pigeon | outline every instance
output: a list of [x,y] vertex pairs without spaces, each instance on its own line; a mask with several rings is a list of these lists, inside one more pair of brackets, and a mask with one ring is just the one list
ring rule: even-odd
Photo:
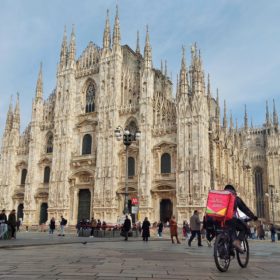
[[87,243],[87,241],[81,243],[84,245],[88,244]]

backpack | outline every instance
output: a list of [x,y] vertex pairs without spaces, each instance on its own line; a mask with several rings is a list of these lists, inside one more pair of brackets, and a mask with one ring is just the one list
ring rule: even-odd
[[234,212],[234,208],[236,197],[235,195],[228,191],[227,191],[210,190],[208,194],[207,204],[206,209],[206,218],[210,217],[215,221],[219,220],[217,221],[229,220],[233,218]]
[[67,225],[67,219],[64,219],[64,225]]

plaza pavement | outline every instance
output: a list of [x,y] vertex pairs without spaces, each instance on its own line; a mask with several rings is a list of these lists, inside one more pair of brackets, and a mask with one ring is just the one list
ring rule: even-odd
[[197,242],[193,241],[192,247],[188,247],[184,241],[180,244],[173,244],[167,239],[152,238],[148,243],[144,242],[139,238],[131,238],[127,243],[120,238],[109,239],[95,238],[78,238],[73,234],[69,234],[64,237],[51,236],[46,233],[28,232],[19,233],[17,240],[0,240],[1,257],[0,266],[0,279],[89,279],[118,280],[177,279],[209,280],[252,279],[268,279],[275,280],[280,278],[280,242],[274,243],[267,241],[250,241],[250,262],[247,268],[243,269],[238,266],[236,259],[232,261],[228,272],[224,273],[217,271],[213,257],[213,248],[208,248],[204,241],[204,247],[197,247]]

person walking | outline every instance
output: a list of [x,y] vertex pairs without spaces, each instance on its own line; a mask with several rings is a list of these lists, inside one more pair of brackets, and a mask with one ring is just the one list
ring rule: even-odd
[[274,242],[275,242],[276,229],[275,228],[274,224],[271,224],[270,227],[271,237],[271,241]]
[[0,239],[4,236],[8,229],[7,224],[7,220],[8,222],[7,217],[5,211],[5,209],[3,209],[0,215]]
[[198,242],[198,246],[204,246],[201,243],[201,230],[200,232],[201,223],[199,218],[199,214],[197,210],[195,210],[193,215],[191,216],[190,220],[191,236],[188,242],[188,245],[190,248],[192,240],[197,236]]
[[186,221],[183,221],[182,233],[184,238],[185,238],[186,241],[188,237],[187,232],[187,228],[188,226]]
[[17,225],[16,222],[16,214],[15,216],[16,211],[13,209],[10,213],[8,217],[8,224],[11,230],[11,238],[14,239],[15,239],[16,225]]
[[178,245],[179,243],[180,245],[180,242],[178,238],[178,229],[177,222],[175,216],[172,216],[172,217],[169,222],[170,230],[171,240],[174,245],[174,242],[173,237],[175,237]]
[[64,229],[67,223],[67,220],[62,216],[61,215],[60,228],[61,232],[60,232],[59,236],[65,236]]
[[148,241],[148,239],[150,236],[150,224],[151,226],[150,222],[149,222],[147,217],[145,217],[145,218],[142,225],[142,233],[143,241]]
[[209,216],[204,215],[203,220],[203,228],[206,232],[206,240],[209,248],[210,247],[213,245],[211,243],[215,236],[215,224],[213,218]]
[[19,217],[16,222],[16,231],[19,232],[20,231],[21,221]]
[[258,238],[261,240],[265,240],[265,233],[263,224],[261,223],[258,228]]
[[91,223],[91,230],[90,237],[93,238],[94,237],[94,233],[96,229],[97,225],[97,223],[96,219],[92,218]]
[[127,214],[123,225],[123,230],[125,239],[123,240],[127,241],[128,239],[128,234],[131,228],[131,221],[128,217],[128,216]]
[[157,226],[158,228],[158,235],[161,239],[163,230],[163,225],[162,221],[160,221]]
[[49,230],[49,234],[53,234],[56,226],[55,225],[55,219],[53,216],[51,220],[50,219]]

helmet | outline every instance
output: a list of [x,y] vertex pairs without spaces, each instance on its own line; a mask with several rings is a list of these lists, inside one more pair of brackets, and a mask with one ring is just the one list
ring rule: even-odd
[[234,194],[236,194],[236,190],[235,189],[232,185],[229,184],[225,186],[224,189],[225,190],[226,190]]

